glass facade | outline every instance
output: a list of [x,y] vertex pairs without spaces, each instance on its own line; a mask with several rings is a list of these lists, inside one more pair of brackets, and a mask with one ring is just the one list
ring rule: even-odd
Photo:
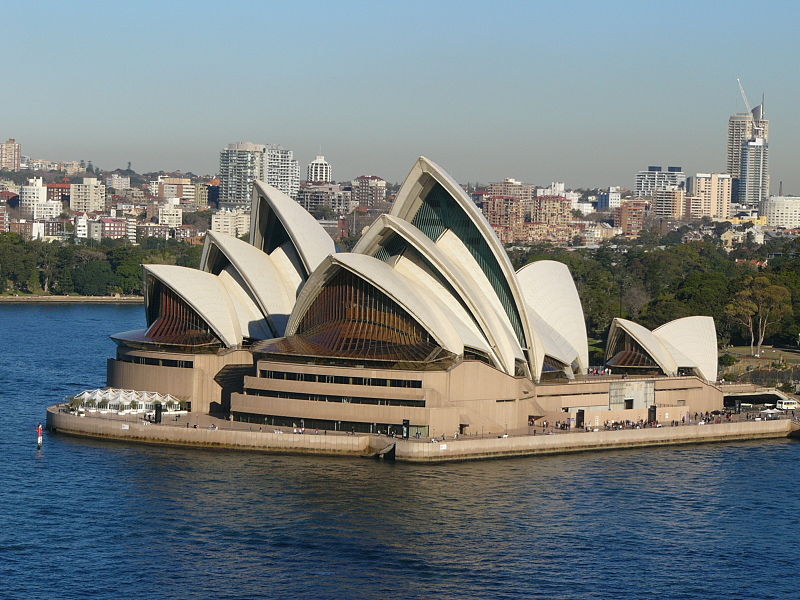
[[440,184],[436,183],[426,196],[411,222],[434,242],[447,230],[451,230],[461,240],[486,276],[499,298],[521,346],[527,348],[521,321],[509,284],[493,251],[475,224],[466,213]]
[[298,324],[295,335],[283,340],[288,349],[293,345],[301,353],[357,358],[403,361],[423,361],[434,360],[444,352],[422,326],[394,301],[367,281],[344,269],[339,269],[326,283]]
[[202,317],[172,290],[155,278],[150,278],[151,296],[147,311],[147,319],[148,327],[141,340],[155,344],[181,346],[198,346],[217,345],[221,342]]

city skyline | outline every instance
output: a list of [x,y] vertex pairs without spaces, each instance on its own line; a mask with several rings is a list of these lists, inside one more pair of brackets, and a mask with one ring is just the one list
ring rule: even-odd
[[[766,39],[729,43],[741,13],[736,4],[721,12],[711,3],[690,4],[693,18],[677,22],[655,7],[617,4],[515,5],[410,3],[402,12],[392,6],[346,3],[337,14],[289,6],[230,4],[223,13],[208,2],[182,6],[115,6],[115,22],[134,24],[147,16],[149,26],[101,29],[85,15],[103,5],[82,3],[83,10],[48,2],[35,5],[13,5],[3,9],[11,46],[23,50],[7,67],[6,80],[27,84],[0,102],[5,119],[0,124],[0,138],[16,137],[26,155],[61,160],[90,160],[103,169],[125,168],[129,160],[136,171],[177,170],[215,174],[220,149],[239,139],[293,149],[302,169],[319,153],[326,155],[341,181],[371,173],[398,183],[410,158],[422,154],[442,160],[459,181],[499,181],[508,176],[539,185],[561,179],[573,187],[632,186],[635,173],[652,164],[682,164],[687,174],[726,171],[726,128],[729,115],[746,112],[735,79],[740,76],[753,100],[765,92],[767,112],[774,127],[769,144],[773,194],[782,180],[785,193],[800,193],[800,177],[792,167],[800,154],[800,126],[791,109],[800,84],[787,76],[790,58],[800,50],[790,28],[800,11],[789,3],[770,3],[763,9],[773,27]],[[255,50],[258,69],[239,60],[244,49]],[[308,67],[324,56],[328,69],[309,75]],[[654,16],[660,16],[664,36],[653,36]],[[279,60],[267,60],[271,48],[285,49]],[[269,45],[255,43],[269,31]],[[220,43],[202,43],[204,33]],[[241,44],[223,44],[226,38],[243,40]]]

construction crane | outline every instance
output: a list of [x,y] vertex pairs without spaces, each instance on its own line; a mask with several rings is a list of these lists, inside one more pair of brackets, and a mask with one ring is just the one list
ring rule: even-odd
[[742,84],[741,79],[737,77],[737,81],[741,95],[748,112],[753,120],[753,129],[756,137],[760,137],[763,133],[763,128],[760,123],[763,118],[763,100],[759,108],[759,114],[757,118],[755,112],[752,108],[746,94]]

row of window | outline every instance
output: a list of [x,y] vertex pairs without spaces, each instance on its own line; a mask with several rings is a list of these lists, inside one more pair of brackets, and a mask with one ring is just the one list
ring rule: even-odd
[[267,390],[247,388],[243,391],[248,395],[267,397],[312,401],[346,403],[389,406],[420,407],[425,407],[425,400],[394,399],[350,396],[338,396],[322,394],[314,394],[273,390]]
[[[281,416],[239,412],[233,412],[234,420],[242,422],[275,426],[291,427],[295,428],[302,427],[307,435],[316,429],[320,430],[341,431],[356,433],[376,433],[388,435],[402,435],[403,429],[401,424],[372,423],[353,421],[340,421]],[[425,438],[429,437],[429,427],[425,425],[410,425],[409,432],[410,437]]]
[[152,357],[131,356],[123,355],[117,356],[117,361],[122,362],[126,362],[136,364],[141,364],[155,366],[160,366],[182,368],[193,368],[193,361],[152,358]]
[[338,384],[387,387],[408,388],[422,388],[422,380],[408,380],[362,377],[341,376],[291,372],[268,370],[260,370],[260,377],[270,379]]

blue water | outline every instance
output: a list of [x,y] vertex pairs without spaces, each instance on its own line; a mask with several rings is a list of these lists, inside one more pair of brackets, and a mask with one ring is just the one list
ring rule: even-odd
[[82,440],[47,434],[42,452],[35,449],[35,427],[47,406],[67,394],[105,384],[105,359],[114,352],[107,334],[142,326],[143,309],[135,306],[0,306],[0,389],[2,394],[0,486],[0,598],[315,598],[546,598],[569,599],[652,598],[699,599],[800,597],[798,566],[800,443],[785,440],[625,451],[433,466],[414,466],[381,462],[162,448]]

